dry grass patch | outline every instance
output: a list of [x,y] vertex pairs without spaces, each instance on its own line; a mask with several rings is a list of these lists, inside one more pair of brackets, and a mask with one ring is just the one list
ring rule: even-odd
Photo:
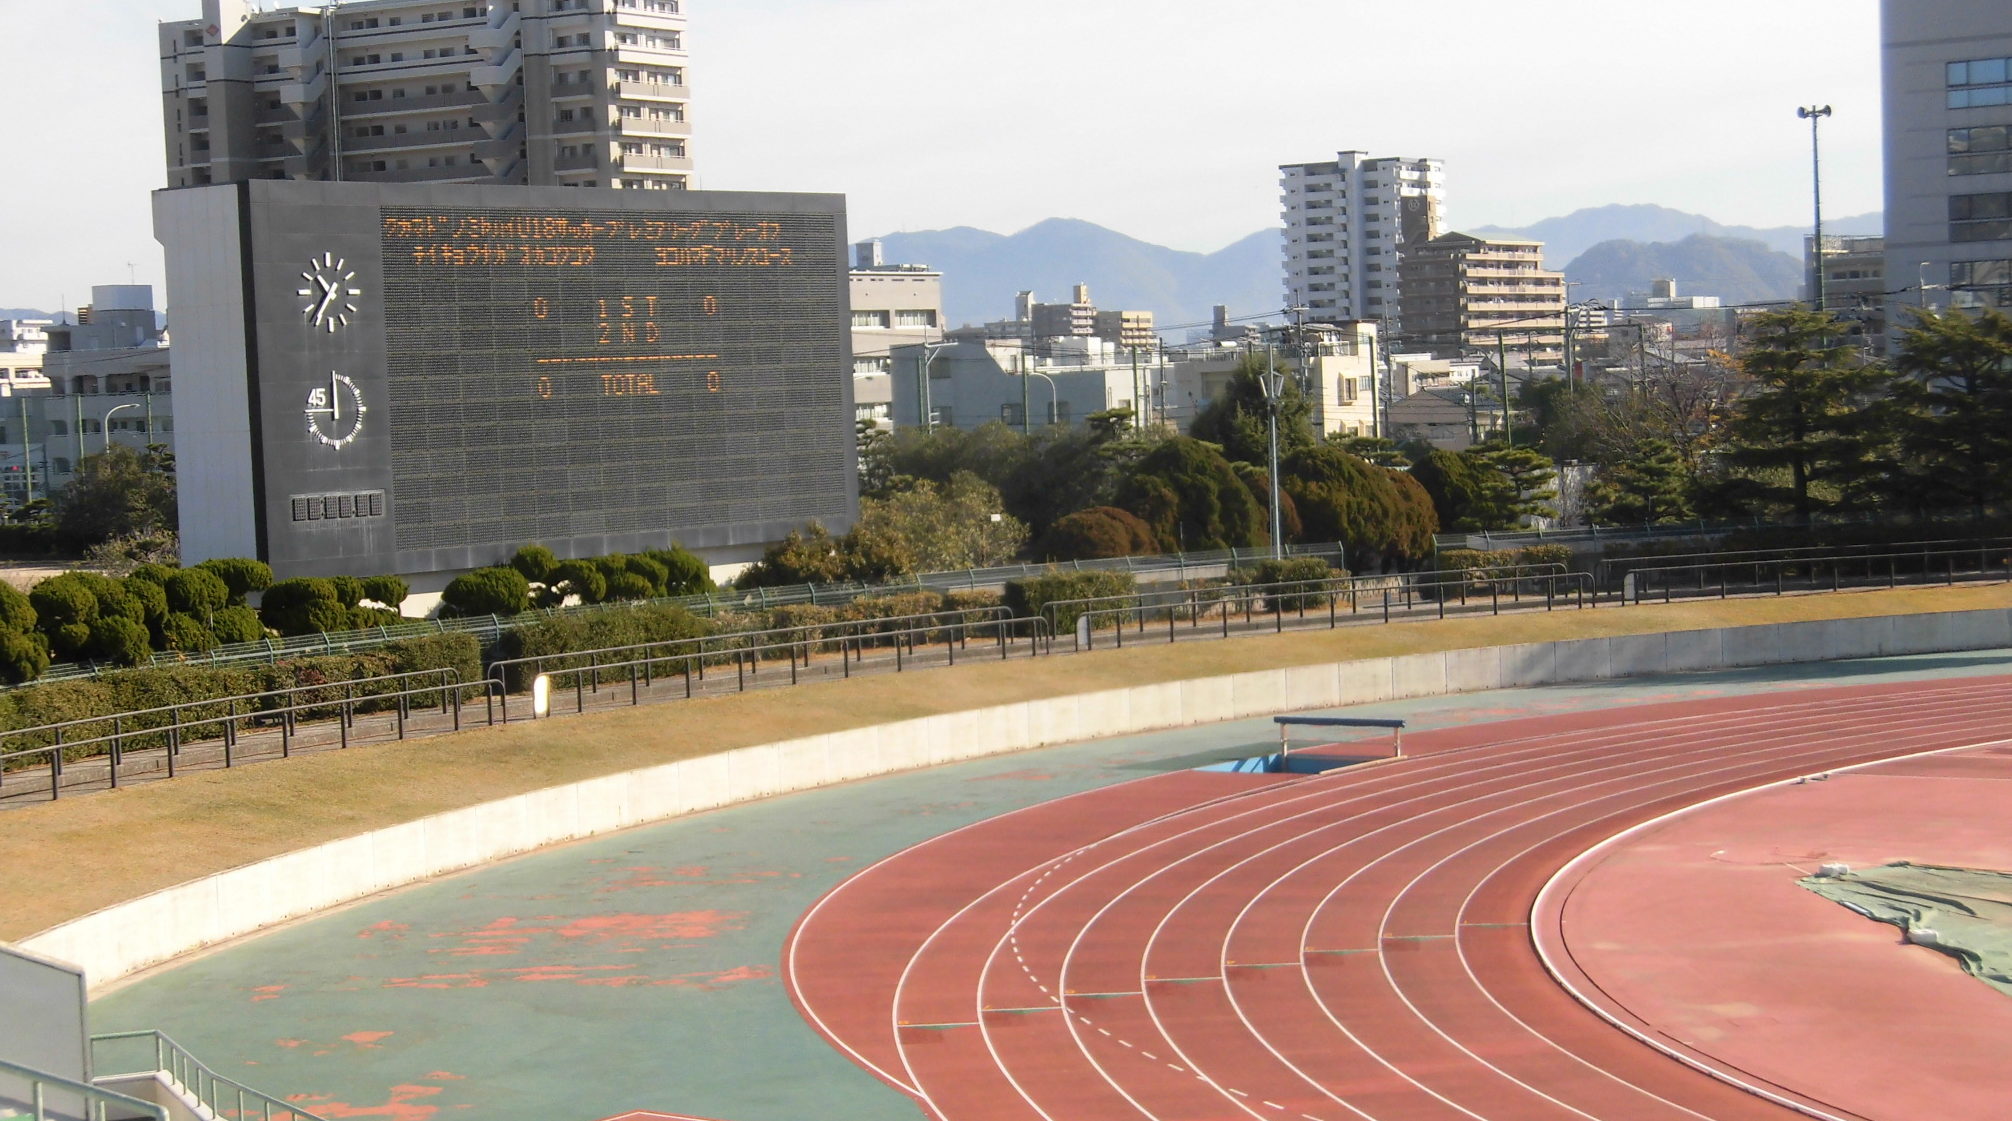
[[520,793],[740,746],[951,711],[1134,685],[1271,668],[1494,645],[1806,620],[2012,607],[2012,586],[1971,585],[1480,617],[1171,645],[1144,644],[1055,659],[971,662],[921,673],[867,677],[468,731],[449,736],[361,747],[88,795],[0,814],[0,938],[14,939],[125,899],[287,851]]

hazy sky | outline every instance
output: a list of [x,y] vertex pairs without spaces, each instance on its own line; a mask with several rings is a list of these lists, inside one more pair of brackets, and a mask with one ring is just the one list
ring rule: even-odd
[[[1049,216],[1081,218],[1178,249],[1212,250],[1278,221],[1277,164],[1330,158],[1338,149],[1446,160],[1448,217],[1453,226],[1516,225],[1602,203],[1656,203],[1743,225],[1797,225],[1810,220],[1808,125],[1794,114],[1798,104],[1831,103],[1836,114],[1823,123],[1825,212],[1842,217],[1881,207],[1877,0],[1378,0],[1027,0],[1012,6],[956,0],[687,0],[698,187],[847,193],[853,237],[964,225],[1010,233]],[[0,262],[0,308],[85,303],[92,283],[161,283],[147,194],[164,183],[155,21],[199,15],[201,0],[0,0],[0,113],[10,157],[0,188],[8,235]]]

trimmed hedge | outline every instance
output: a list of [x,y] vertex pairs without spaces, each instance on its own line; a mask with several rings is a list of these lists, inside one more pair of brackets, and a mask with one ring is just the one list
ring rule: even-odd
[[[1025,617],[1040,616],[1047,605],[1058,601],[1127,595],[1136,591],[1137,583],[1131,573],[1102,571],[1058,572],[1006,582],[1003,601],[1016,615]],[[1055,612],[1054,625],[1058,634],[1075,628],[1078,612],[1075,607],[1064,607]]]

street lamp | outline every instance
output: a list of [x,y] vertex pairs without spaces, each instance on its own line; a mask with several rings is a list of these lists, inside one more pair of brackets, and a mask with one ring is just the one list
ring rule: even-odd
[[[1023,378],[1028,376],[1041,378],[1049,386],[1051,397],[1050,424],[1056,424],[1060,421],[1056,381],[1050,375],[1031,369],[1022,369]],[[1027,404],[1023,397],[1023,435],[1029,426],[1027,415]]]
[[934,361],[941,351],[957,345],[955,341],[945,338],[934,344],[925,342],[918,345],[922,352],[918,367],[918,406],[921,414],[920,419],[923,430],[927,432],[933,431],[933,402],[929,383]]
[[101,418],[102,452],[108,452],[110,445],[110,427],[109,422],[112,415],[124,409],[136,409],[142,406],[136,402],[129,402],[114,406],[105,412]]
[[1825,309],[1822,229],[1821,220],[1820,166],[1818,135],[1818,120],[1832,114],[1831,106],[1798,106],[1797,117],[1810,121],[1812,156],[1812,184],[1814,211],[1813,265],[1812,294],[1814,310],[1821,314]]

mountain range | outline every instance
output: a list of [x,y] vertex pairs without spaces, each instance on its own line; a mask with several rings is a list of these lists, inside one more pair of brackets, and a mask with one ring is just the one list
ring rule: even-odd
[[[1161,333],[1176,340],[1209,323],[1214,305],[1227,305],[1232,316],[1274,315],[1282,300],[1281,230],[1261,230],[1211,254],[1181,251],[1145,242],[1083,220],[1050,219],[1008,236],[969,227],[885,234],[880,239],[889,262],[926,264],[944,273],[944,313],[949,324],[976,324],[1010,317],[1015,293],[1032,289],[1040,302],[1066,302],[1075,283],[1089,284],[1091,300],[1100,307],[1152,310]],[[1666,276],[1677,280],[1679,293],[1717,295],[1730,304],[1795,299],[1802,282],[1802,227],[1762,228],[1724,225],[1704,216],[1655,205],[1616,205],[1584,209],[1519,228],[1481,226],[1464,231],[1486,236],[1545,240],[1547,262],[1576,284],[1572,298],[1611,300]],[[1827,220],[1826,233],[1879,234],[1883,216],[1876,212]]]

